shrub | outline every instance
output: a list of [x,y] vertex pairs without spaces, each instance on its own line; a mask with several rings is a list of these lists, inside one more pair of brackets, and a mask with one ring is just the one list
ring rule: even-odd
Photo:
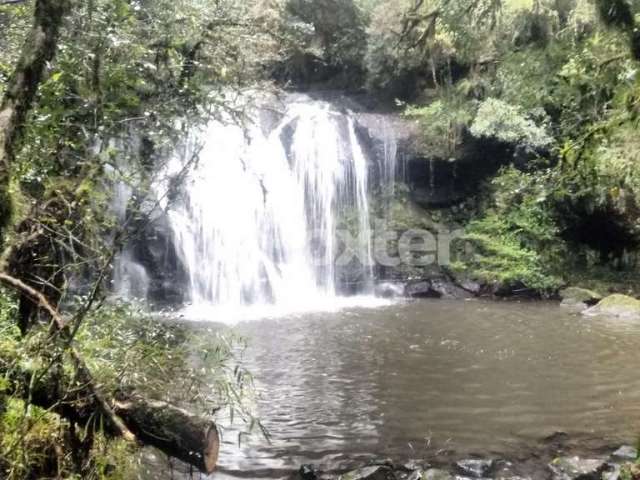
[[492,138],[502,142],[517,145],[522,145],[537,150],[547,149],[552,145],[553,139],[547,132],[545,126],[539,126],[518,107],[509,104],[499,99],[489,98],[480,104],[476,117],[469,131],[476,137]]
[[550,202],[548,198],[548,180],[543,173],[531,174],[521,172],[512,167],[504,168],[490,185],[491,202],[484,215],[467,225],[465,238],[474,246],[474,255],[460,262],[457,267],[485,281],[499,283],[508,286],[523,285],[546,295],[554,293],[563,283],[558,275],[566,255],[565,245],[559,237],[559,230],[551,213]]
[[460,144],[464,130],[468,127],[473,117],[473,103],[466,100],[458,95],[454,94],[449,96],[443,96],[424,107],[410,107],[405,111],[405,115],[417,121],[422,131],[423,150],[433,157],[447,159],[455,156],[456,151]]

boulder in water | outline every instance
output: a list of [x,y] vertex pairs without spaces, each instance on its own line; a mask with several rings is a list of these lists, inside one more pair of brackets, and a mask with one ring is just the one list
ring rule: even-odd
[[560,298],[561,296],[563,306],[574,306],[579,305],[592,306],[597,304],[604,297],[597,292],[588,289],[577,287],[568,287],[560,292]]
[[638,451],[636,447],[625,445],[627,446],[622,446],[618,449],[612,454],[613,458],[620,460],[636,460],[638,457]]
[[415,298],[441,298],[442,294],[435,290],[432,286],[432,282],[427,280],[423,280],[407,284],[405,288],[405,296]]
[[459,471],[464,474],[476,478],[482,478],[488,475],[492,469],[494,464],[493,460],[473,459],[468,459],[456,462],[456,465]]
[[629,319],[640,319],[640,301],[632,297],[620,294],[613,294],[601,300],[599,303],[583,312],[586,315],[596,316],[599,315],[622,318]]
[[375,465],[362,468],[352,471],[340,476],[338,480],[398,480],[392,469],[388,466],[382,465]]
[[601,459],[585,459],[575,456],[573,457],[559,457],[549,464],[549,467],[552,472],[554,480],[600,480],[603,472],[607,469],[607,465],[605,461]]
[[315,469],[314,465],[302,465],[298,472],[298,476],[299,480],[318,480],[318,476]]
[[441,298],[456,299],[461,299],[470,298],[474,297],[474,294],[459,286],[450,281],[443,279],[435,279],[431,281],[431,286],[432,290],[440,294]]
[[452,475],[448,472],[444,470],[433,468],[435,469],[429,469],[423,472],[420,478],[423,480],[451,480],[453,479]]
[[375,295],[379,297],[386,298],[392,298],[403,297],[405,290],[405,286],[403,283],[395,282],[384,282],[376,285],[375,290]]

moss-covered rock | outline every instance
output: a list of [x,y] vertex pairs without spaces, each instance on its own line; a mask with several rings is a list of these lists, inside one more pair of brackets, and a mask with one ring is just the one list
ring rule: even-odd
[[614,317],[640,319],[640,300],[636,299],[632,297],[620,294],[613,294],[603,299],[596,305],[588,309],[584,313],[587,315],[601,315]]
[[579,287],[568,287],[560,292],[560,296],[562,300],[562,304],[566,306],[571,306],[581,304],[592,306],[598,303],[603,297],[602,295],[595,291]]

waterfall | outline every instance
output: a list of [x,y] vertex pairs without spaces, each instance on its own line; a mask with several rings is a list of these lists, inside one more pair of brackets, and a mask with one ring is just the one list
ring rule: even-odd
[[[135,260],[132,250],[128,245],[115,259],[113,284],[114,282],[115,292],[118,296],[125,298],[143,300],[147,298],[149,288],[150,280],[145,268]],[[125,182],[120,180],[115,182],[114,188],[114,192],[111,204],[111,210],[117,222],[121,224],[126,221],[128,205],[133,193],[131,186]],[[117,146],[125,150],[126,146],[119,145]]]
[[[372,290],[373,272],[371,226],[368,197],[368,161],[357,134],[354,119],[348,114],[340,113],[326,103],[307,100],[288,104],[281,121],[266,133],[257,120],[244,128],[232,123],[213,122],[196,134],[197,144],[179,151],[170,163],[168,176],[182,170],[194,155],[194,148],[199,148],[198,161],[184,182],[179,200],[165,205],[178,254],[189,276],[188,296],[192,304],[222,305],[232,307],[273,304],[286,308],[304,308],[334,299],[340,292],[340,266],[335,259],[344,251],[343,238],[358,238],[348,249],[357,254],[360,291],[367,294]],[[351,235],[341,235],[343,227]]]

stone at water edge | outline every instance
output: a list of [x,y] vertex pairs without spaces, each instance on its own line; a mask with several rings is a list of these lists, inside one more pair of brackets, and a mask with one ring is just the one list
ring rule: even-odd
[[318,480],[318,477],[314,466],[312,465],[302,465],[299,470],[298,475],[299,480]]
[[398,480],[391,468],[387,466],[369,466],[352,471],[338,477],[339,480]]
[[405,297],[420,298],[441,298],[441,294],[433,289],[430,281],[418,281],[406,285],[404,293]]
[[622,446],[613,453],[611,457],[621,460],[636,460],[638,457],[638,451],[636,447],[625,445],[627,446]]
[[384,282],[375,286],[375,292],[376,296],[384,298],[393,298],[402,297],[404,294],[406,286],[402,283],[396,282]]
[[414,470],[407,478],[406,476],[406,480],[421,480],[424,478],[423,475],[425,473],[419,470]]
[[602,473],[602,480],[621,480],[622,470],[620,465],[614,464],[616,465],[609,465],[609,471]]
[[452,475],[448,472],[444,470],[438,469],[428,469],[420,476],[421,480],[453,480]]
[[456,465],[460,472],[465,475],[469,475],[475,478],[481,478],[487,476],[493,467],[494,463],[493,460],[468,459],[456,462]]
[[599,316],[597,315],[616,317],[628,319],[640,319],[640,301],[632,297],[620,294],[614,294],[604,298],[596,305],[584,311],[583,314],[591,316]]
[[473,298],[474,296],[472,293],[456,285],[450,281],[446,280],[439,279],[435,279],[431,281],[431,286],[434,291],[441,295],[441,298],[450,299],[462,299]]
[[606,462],[601,459],[582,459],[576,456],[574,457],[561,457],[556,459],[548,465],[553,474],[553,480],[601,480],[602,474],[608,467]]
[[514,476],[500,476],[496,477],[496,480],[534,480],[530,477]]
[[603,299],[603,296],[597,292],[579,287],[568,287],[560,292],[560,298],[561,296],[563,306],[574,306],[578,305],[593,306]]

